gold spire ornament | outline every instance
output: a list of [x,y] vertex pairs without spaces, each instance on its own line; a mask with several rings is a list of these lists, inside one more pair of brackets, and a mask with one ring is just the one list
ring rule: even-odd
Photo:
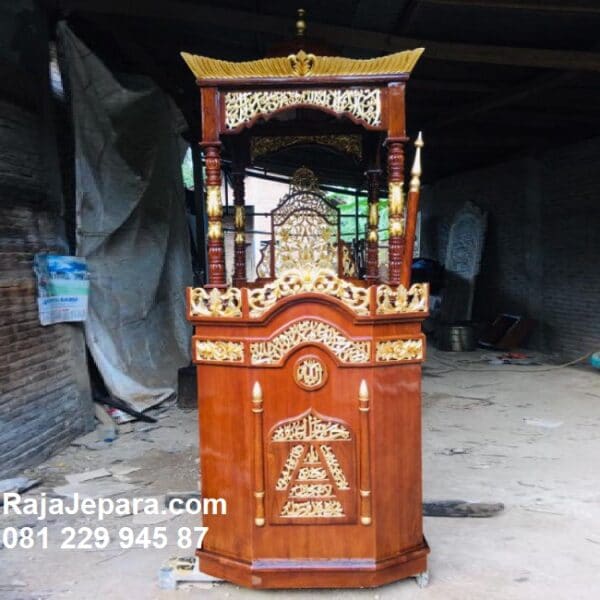
[[422,173],[421,162],[421,150],[424,145],[423,137],[420,131],[414,145],[416,149],[415,156],[411,172],[410,191],[415,192],[419,191],[420,185],[420,177]]
[[296,22],[296,33],[297,37],[304,37],[306,30],[306,22],[305,20],[306,12],[303,8],[299,8],[297,11],[298,20]]

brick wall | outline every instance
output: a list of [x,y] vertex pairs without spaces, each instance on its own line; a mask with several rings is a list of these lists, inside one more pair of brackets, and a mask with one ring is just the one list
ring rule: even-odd
[[553,352],[568,358],[576,357],[591,349],[600,347],[600,234],[600,203],[595,199],[600,189],[600,170],[596,167],[600,150],[600,138],[575,145],[556,149],[538,156],[513,161],[444,179],[424,189],[422,206],[423,232],[423,255],[443,261],[445,233],[453,215],[468,199],[488,211],[489,219],[481,273],[477,283],[474,312],[475,319],[490,320],[500,312],[524,314],[538,320],[538,325],[529,343],[530,347]]
[[[39,69],[32,68],[30,54],[25,65],[5,48],[0,48],[4,60],[2,67],[12,75],[0,83],[0,278],[0,449],[0,478],[15,474],[24,467],[39,462],[89,428],[93,422],[93,412],[85,359],[85,346],[79,325],[60,324],[44,327],[39,325],[36,301],[36,285],[33,270],[33,255],[40,251],[65,253],[67,247],[60,204],[50,192],[53,185],[48,174],[48,130],[44,122],[44,105],[34,93]],[[1,15],[4,29],[12,22],[21,27],[32,27],[39,36],[39,17],[27,2],[15,3]]]

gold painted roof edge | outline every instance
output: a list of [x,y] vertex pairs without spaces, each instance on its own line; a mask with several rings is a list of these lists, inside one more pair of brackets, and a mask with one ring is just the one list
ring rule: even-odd
[[353,59],[342,57],[320,56],[306,53],[302,51],[287,57],[268,58],[244,62],[232,62],[181,52],[182,57],[198,80],[221,79],[236,79],[292,77],[318,77],[335,76],[386,75],[410,73],[423,52],[425,48],[416,48],[381,57],[369,59]]

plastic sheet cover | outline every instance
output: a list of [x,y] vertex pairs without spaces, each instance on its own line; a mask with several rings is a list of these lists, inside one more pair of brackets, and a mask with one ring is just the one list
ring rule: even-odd
[[84,45],[64,23],[58,25],[59,40],[64,54],[74,123],[76,174],[77,255],[87,258],[90,280],[88,317],[84,325],[88,347],[111,394],[141,412],[175,393],[178,368],[189,364],[190,328],[185,319],[184,289],[193,282],[181,170],[181,145],[179,133],[184,127],[183,118],[170,99],[149,78],[136,76],[117,77]]

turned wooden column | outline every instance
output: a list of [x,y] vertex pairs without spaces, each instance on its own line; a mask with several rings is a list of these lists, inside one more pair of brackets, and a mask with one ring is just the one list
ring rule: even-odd
[[379,218],[379,186],[380,172],[376,170],[367,172],[368,186],[368,230],[366,254],[366,280],[370,285],[377,282],[379,274],[378,251],[378,242],[379,238],[378,234]]
[[245,286],[247,282],[246,273],[246,249],[245,226],[245,199],[244,170],[232,172],[232,177],[235,213],[234,218],[235,231],[234,244],[234,262],[233,285],[237,287]]
[[416,149],[414,161],[411,171],[411,177],[409,191],[407,200],[405,244],[404,251],[404,257],[401,272],[401,281],[402,285],[408,288],[411,282],[411,272],[417,219],[419,203],[421,167],[421,149],[424,144],[420,131],[415,144]]
[[388,279],[391,286],[400,284],[404,249],[404,199],[403,180],[404,158],[402,142],[388,139],[387,145],[388,149],[388,196],[389,218],[389,235],[388,258],[389,270]]
[[222,220],[221,182],[220,143],[203,143],[204,150],[206,171],[206,206],[208,221],[208,282],[207,287],[226,287],[224,247]]

